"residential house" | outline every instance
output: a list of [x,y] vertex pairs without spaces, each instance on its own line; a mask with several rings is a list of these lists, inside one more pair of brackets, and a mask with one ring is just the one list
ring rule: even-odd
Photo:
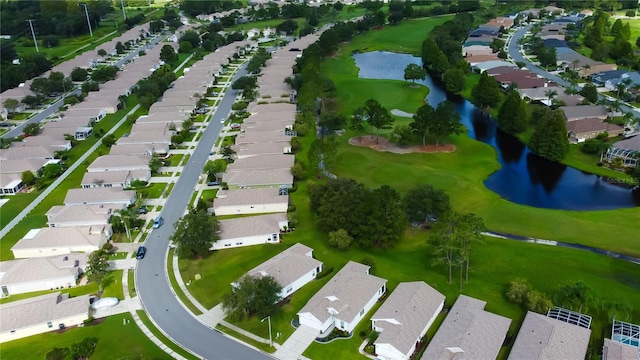
[[83,295],[69,298],[69,294],[62,294],[58,292],[8,303],[0,305],[0,339],[0,343],[6,342],[34,335],[79,325],[89,318],[89,295]]
[[35,146],[31,147],[19,148],[0,149],[0,161],[13,160],[38,159],[53,160],[54,156],[51,150],[43,146]]
[[[609,148],[606,154],[606,159],[611,162],[616,161],[620,161],[621,165],[634,168],[640,166],[640,135],[637,135],[614,143],[612,147]],[[620,160],[615,160],[619,158]]]
[[586,358],[591,330],[543,315],[529,311],[526,316],[516,338],[511,351],[507,360],[528,360],[551,359],[576,360],[583,360]]
[[219,234],[220,239],[214,242],[211,250],[218,250],[228,248],[247,246],[262,244],[274,244],[280,242],[280,232],[285,231],[288,227],[288,219],[286,214],[271,214],[267,215],[263,215],[230,219],[220,221],[220,230]]
[[605,339],[604,344],[602,358],[604,360],[635,360],[640,358],[640,325],[616,320],[614,316],[611,332],[611,339]]
[[371,318],[372,328],[380,334],[374,343],[376,355],[389,360],[409,360],[416,349],[416,345],[419,343],[444,307],[445,296],[422,281],[400,283],[384,303]]
[[469,38],[474,38],[479,37],[485,35],[496,37],[499,35],[499,30],[500,26],[480,26],[475,29],[469,32]]
[[321,334],[328,334],[335,328],[351,333],[366,314],[386,291],[386,280],[370,274],[370,266],[350,261],[331,278],[303,307],[298,313],[299,323],[317,330]]
[[21,174],[17,173],[5,174],[0,173],[0,194],[7,195],[14,195],[20,192],[26,185],[22,181]]
[[317,274],[323,270],[323,263],[313,258],[313,249],[299,243],[297,243],[263,263],[248,271],[246,275],[258,278],[270,276],[283,288],[279,294],[280,299],[290,296],[305,285],[315,279]]
[[502,60],[492,60],[471,65],[471,67],[481,73],[490,69],[507,66],[508,67],[515,67],[515,65],[509,62]]
[[483,55],[489,55],[493,54],[493,50],[492,48],[486,45],[472,45],[464,47],[463,46],[462,53],[465,58],[466,57],[476,56]]
[[67,227],[54,228],[48,227],[30,230],[25,236],[14,245],[11,249],[15,258],[25,258],[44,257],[68,254],[78,252],[85,252],[89,253],[101,249],[104,244],[108,241],[112,234],[111,224],[103,226]]
[[101,188],[79,189],[69,189],[66,195],[64,202],[65,205],[90,204],[120,204],[128,206],[134,203],[136,198],[136,191],[125,190],[114,188],[109,188],[99,187]]
[[488,22],[483,26],[485,26],[493,28],[498,27],[498,28],[503,27],[508,30],[509,29],[514,25],[514,19],[509,17],[496,17]]
[[599,86],[604,86],[606,82],[616,79],[619,79],[623,74],[627,73],[627,70],[622,69],[620,70],[615,70],[600,72],[592,75],[591,79],[592,79],[593,83]]
[[458,354],[463,354],[463,358],[488,360],[496,359],[506,337],[512,320],[483,310],[487,302],[463,295],[460,295],[426,348],[421,358],[423,360],[446,360],[453,359]]
[[561,95],[560,91],[558,91],[559,96],[556,96],[556,100],[564,104],[564,106],[577,106],[583,103],[584,99],[585,98],[579,95]]
[[261,31],[260,30],[256,28],[252,28],[246,32],[247,38],[252,39],[260,36],[261,35]]
[[466,57],[465,60],[472,66],[482,63],[492,61],[500,61],[500,59],[497,54],[491,53],[492,54],[487,54],[473,55]]
[[293,176],[290,169],[286,168],[278,168],[274,169],[252,169],[240,171],[236,171],[228,172],[223,174],[222,181],[227,183],[230,188],[264,187],[268,187],[291,188],[293,185]]
[[227,172],[235,172],[249,170],[258,170],[281,169],[290,169],[294,166],[295,157],[290,155],[280,154],[281,155],[276,155],[256,157],[238,159],[227,166]]
[[93,205],[88,205],[83,204],[79,205],[60,205],[51,207],[46,213],[47,219],[47,225],[50,227],[64,227],[87,226],[101,226],[108,225],[113,214],[120,210],[126,209],[126,206],[121,204]]
[[260,156],[265,156],[283,154],[291,154],[292,150],[290,142],[273,142],[269,143],[263,143],[241,144],[234,145],[231,147],[236,153],[236,158],[239,159]]
[[21,259],[0,262],[0,285],[2,297],[29,292],[68,288],[75,286],[78,279],[84,272],[86,268],[88,260],[88,254],[84,253],[72,253],[74,254],[59,255],[48,257]]
[[579,106],[565,106],[560,108],[563,112],[568,123],[569,122],[589,118],[597,118],[601,120],[606,120],[609,114],[605,105],[581,105]]
[[556,86],[547,86],[549,87],[528,88],[522,89],[518,88],[517,90],[521,97],[530,101],[540,101],[550,106],[550,94],[556,92],[558,96],[565,95],[564,88]]
[[109,151],[110,155],[138,155],[149,158],[155,153],[153,144],[116,144],[111,147]]
[[122,171],[149,170],[149,164],[150,158],[136,155],[103,155],[95,159],[87,168],[87,172],[94,173],[99,172]]
[[255,188],[253,189],[248,189],[222,190],[218,191],[217,196],[213,202],[213,210],[216,216],[231,215],[269,213],[286,213],[288,208],[289,202],[288,191],[276,188]]
[[124,170],[122,171],[92,172],[85,173],[81,181],[81,186],[83,189],[94,188],[110,188],[115,187],[128,188],[132,187],[133,182],[137,180],[148,183],[151,178],[151,170]]
[[568,121],[566,125],[569,138],[572,142],[576,142],[580,143],[586,140],[595,138],[602,133],[606,133],[611,137],[622,135],[624,131],[624,127],[622,126],[606,122],[598,118],[586,118],[573,121]]
[[604,85],[608,90],[616,92],[618,91],[618,84],[624,84],[625,91],[630,88],[635,87],[640,85],[640,73],[636,72],[626,72],[622,74],[619,78],[612,78],[606,81]]
[[94,123],[96,123],[103,119],[107,114],[106,110],[101,108],[95,109],[90,109],[81,108],[73,106],[66,110],[63,114],[63,118],[81,117],[85,117],[90,120]]
[[69,150],[72,148],[71,141],[63,138],[56,138],[41,134],[39,135],[25,138],[21,141],[12,142],[10,145],[10,148],[23,148],[37,146],[42,146],[54,151],[52,152]]
[[638,347],[611,340],[612,339],[605,338],[602,353],[602,360],[635,360],[640,358],[638,350]]
[[274,131],[260,131],[250,132],[239,134],[236,138],[235,144],[238,145],[254,143],[275,142],[291,142],[291,136],[286,135],[284,130],[276,130]]

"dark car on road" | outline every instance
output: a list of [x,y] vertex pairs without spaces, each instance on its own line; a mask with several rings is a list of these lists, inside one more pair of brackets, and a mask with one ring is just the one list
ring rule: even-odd
[[144,246],[140,246],[137,251],[136,255],[136,259],[143,259],[145,257],[146,251],[146,247]]

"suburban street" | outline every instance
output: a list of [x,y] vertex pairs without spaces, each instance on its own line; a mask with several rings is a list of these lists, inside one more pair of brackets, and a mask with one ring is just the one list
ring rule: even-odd
[[[217,331],[204,325],[182,306],[175,295],[166,273],[166,254],[170,242],[169,237],[174,232],[174,225],[185,212],[208,157],[223,126],[221,122],[228,114],[238,92],[229,88],[211,119],[209,124],[166,202],[161,213],[165,223],[161,228],[152,230],[144,244],[147,248],[147,253],[144,259],[138,262],[136,273],[136,288],[144,308],[158,327],[172,339],[183,347],[206,359],[272,359],[268,355],[261,353],[225,336]],[[243,66],[235,76],[234,79],[247,74]]]
[[[525,33],[529,31],[534,24],[531,24],[517,30],[509,39],[508,48],[508,54],[514,61],[518,62],[518,61],[526,64],[526,68],[539,75],[553,81],[559,85],[566,88],[572,86],[569,82],[564,80],[560,77],[545,70],[539,67],[523,56],[520,50],[519,40],[524,37]],[[632,112],[637,117],[640,113],[637,108],[622,104],[621,103],[620,109],[623,113]],[[599,95],[599,99],[606,99],[604,95]]]
[[[64,97],[61,98],[52,104],[51,104],[45,109],[29,119],[23,122],[1,136],[3,138],[12,138],[21,135],[25,126],[32,123],[39,123],[57,111],[60,107],[64,105]],[[114,63],[114,66],[119,68],[124,65],[126,61],[130,60],[137,55],[140,51],[147,50],[158,44],[161,40],[165,38],[165,35],[159,34],[152,39],[149,43],[132,51]],[[72,91],[65,94],[65,98],[67,96],[79,95],[81,91],[78,87]]]

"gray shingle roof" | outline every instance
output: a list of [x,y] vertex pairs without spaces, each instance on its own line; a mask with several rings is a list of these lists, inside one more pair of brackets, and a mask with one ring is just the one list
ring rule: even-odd
[[[71,253],[73,254],[61,255],[50,257],[20,259],[0,262],[0,285],[6,285],[30,282],[44,281],[51,279],[61,278],[76,274],[79,268],[83,269],[87,266],[88,257],[88,253]],[[74,266],[77,259],[78,267]]]
[[375,296],[380,288],[386,284],[387,280],[368,274],[370,267],[356,262],[350,261],[337,273],[312,297],[298,313],[310,313],[323,323],[331,317],[330,311],[335,312],[335,318],[343,320],[347,322],[351,322],[365,306],[369,300]]
[[430,321],[443,307],[445,296],[422,281],[400,283],[384,303],[371,318],[376,327],[381,327],[383,331],[374,344],[389,344],[405,355],[420,339],[422,331]]
[[579,360],[585,359],[591,331],[588,329],[561,321],[536,313],[528,312],[518,334],[508,359],[511,360],[544,360],[548,359]]
[[[496,358],[499,352],[512,320],[483,310],[487,303],[461,294],[450,311],[442,324],[423,353],[421,360],[478,359],[487,360]],[[454,354],[450,348],[460,348],[464,353]]]
[[279,222],[283,222],[288,221],[286,214],[283,214],[274,214],[237,218],[219,221],[221,232],[218,234],[222,240],[229,239],[275,233],[279,233],[280,231]]
[[58,292],[50,294],[7,303],[0,306],[0,316],[2,320],[0,323],[0,332],[4,332],[19,329],[38,324],[43,324],[49,321],[53,321],[76,315],[86,314],[88,318],[89,302],[89,295],[85,295],[71,298],[66,294],[62,294]]
[[624,344],[605,338],[604,343],[602,360],[636,360],[640,357],[638,352],[638,348],[630,345]]
[[34,229],[39,231],[30,232],[23,238],[16,243],[11,249],[45,249],[89,245],[97,247],[105,236],[105,232],[111,232],[111,225],[104,225],[100,226],[70,227],[51,228],[47,227],[39,229]]
[[296,280],[313,270],[322,265],[322,263],[312,257],[312,249],[302,244],[298,243],[276,255],[270,259],[247,272],[247,275],[256,277],[271,276],[284,288],[291,284]]
[[247,170],[230,172],[223,175],[223,181],[233,186],[263,186],[293,184],[293,176],[291,173],[290,169],[284,168],[278,169],[251,169]]
[[257,157],[238,159],[228,165],[227,172],[240,171],[255,169],[257,170],[264,169],[290,169],[294,165],[295,157],[292,155],[287,155],[283,154],[281,155],[276,155]]
[[134,200],[135,195],[135,191],[127,190],[123,190],[120,188],[93,188],[89,189],[69,189],[63,203],[68,205],[75,204],[81,204],[85,203],[87,204],[104,203],[104,204],[125,202]]
[[606,117],[608,114],[606,106],[602,105],[581,105],[577,106],[565,106],[560,108],[564,113],[567,121],[573,121],[578,119],[587,118],[602,117]]
[[254,189],[243,189],[221,190],[217,193],[217,196],[214,200],[214,210],[218,207],[227,206],[250,205],[277,204],[288,204],[289,196],[287,195],[279,195],[279,188],[256,188]]

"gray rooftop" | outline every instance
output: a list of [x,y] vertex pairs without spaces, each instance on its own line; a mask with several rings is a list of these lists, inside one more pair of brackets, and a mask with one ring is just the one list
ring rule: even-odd
[[[71,254],[48,257],[21,259],[0,262],[0,285],[4,286],[14,284],[45,281],[51,279],[63,278],[77,274],[78,268],[83,269],[87,266],[88,257],[88,253],[71,253]],[[76,261],[78,261],[78,265],[76,267]]]
[[636,136],[616,142],[612,145],[616,148],[623,149],[628,149],[638,151],[640,151],[640,135],[636,135]]
[[291,146],[290,142],[271,142],[269,143],[263,143],[241,144],[232,146],[232,149],[235,151],[238,158],[248,157],[255,156],[265,156],[277,154],[281,154],[291,151]]
[[271,276],[284,288],[311,271],[322,265],[322,263],[312,257],[313,249],[298,243],[276,255],[270,259],[247,272],[247,275],[256,277]]
[[135,191],[125,190],[118,188],[93,188],[89,189],[69,189],[65,198],[64,203],[68,205],[77,204],[89,204],[102,203],[106,204],[113,203],[117,203],[133,201],[136,193]]
[[[481,359],[485,360],[496,359],[504,341],[512,319],[510,319],[485,311],[486,302],[461,294],[423,353],[422,360]],[[458,349],[464,351],[460,353]]]
[[59,292],[45,295],[12,302],[0,305],[0,313],[2,320],[0,323],[0,332],[5,332],[20,329],[34,325],[41,324],[76,315],[84,314],[88,315],[90,295],[85,295],[69,298],[67,293],[63,295]]
[[640,356],[638,352],[638,348],[630,345],[625,344],[605,338],[604,343],[602,360],[638,360]]
[[111,205],[89,205],[81,204],[79,205],[65,205],[53,206],[46,214],[49,223],[83,222],[84,221],[89,222],[102,221],[106,224],[113,213],[117,211],[125,208],[125,205],[109,204]]
[[565,106],[560,108],[564,113],[567,121],[571,121],[584,118],[605,117],[609,114],[605,105],[580,105],[578,106]]
[[137,155],[103,155],[95,159],[87,168],[87,172],[98,172],[120,170],[148,170],[150,158],[145,156]]
[[111,232],[111,225],[101,225],[99,226],[69,227],[64,227],[52,228],[48,227],[32,230],[25,235],[25,237],[18,241],[11,249],[46,249],[89,245],[97,247],[105,236],[105,232]]
[[384,303],[370,319],[375,322],[376,327],[381,327],[383,331],[374,343],[378,344],[389,344],[405,354],[420,340],[421,333],[428,323],[441,310],[446,297],[422,281],[400,283]]
[[241,171],[254,169],[258,170],[263,169],[290,169],[294,166],[295,156],[283,154],[281,155],[276,155],[257,157],[238,159],[228,165],[227,172]]
[[556,359],[571,360],[584,360],[586,356],[591,330],[574,325],[532,312],[528,312],[519,331],[508,359],[511,360],[548,360]]
[[228,206],[251,205],[282,204],[288,204],[289,196],[287,195],[279,195],[279,188],[255,188],[253,189],[242,189],[220,190],[214,200],[214,210],[219,207]]
[[251,169],[240,171],[236,171],[228,172],[223,174],[223,181],[232,186],[258,186],[281,185],[293,184],[293,176],[289,168],[277,168],[275,169]]
[[387,280],[369,274],[370,267],[350,260],[346,265],[331,278],[304,306],[297,314],[310,313],[322,323],[326,321],[332,316],[331,311],[335,314],[335,318],[350,322],[354,319],[365,306],[369,300],[376,296],[379,289],[386,285]]
[[221,231],[219,234],[221,240],[230,239],[267,234],[279,233],[280,229],[279,222],[284,222],[288,221],[287,215],[282,213],[278,214],[274,214],[254,216],[237,218],[225,220],[219,220]]

